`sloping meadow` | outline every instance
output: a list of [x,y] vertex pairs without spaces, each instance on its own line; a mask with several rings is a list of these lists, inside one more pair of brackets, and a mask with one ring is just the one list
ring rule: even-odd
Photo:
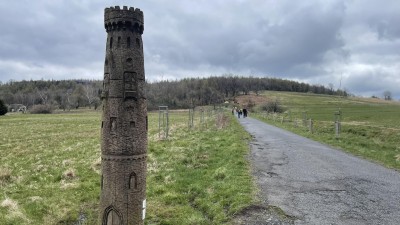
[[[345,98],[338,96],[307,94],[284,92],[274,92],[271,91],[263,93],[266,98],[272,100],[277,100],[286,111],[283,113],[269,113],[263,112],[257,115],[258,118],[267,122],[310,138],[342,149],[353,154],[379,163],[391,168],[400,169],[400,103],[395,101],[388,101],[372,98],[361,98],[351,97]],[[336,118],[340,121],[341,127],[340,131],[337,133],[335,125]],[[340,116],[336,114],[340,111]]]

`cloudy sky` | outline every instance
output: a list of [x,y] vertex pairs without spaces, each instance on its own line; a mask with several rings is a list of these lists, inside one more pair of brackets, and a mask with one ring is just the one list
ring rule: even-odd
[[400,99],[400,0],[308,0],[302,1],[282,0],[121,0],[0,0],[0,81],[40,79],[102,79],[106,36],[103,23],[104,7],[126,5],[144,10],[145,28],[143,35],[146,77],[149,81],[228,74],[277,77],[328,86],[331,82],[335,88],[345,88],[353,94],[365,96],[381,96],[385,90],[389,90],[395,98]]

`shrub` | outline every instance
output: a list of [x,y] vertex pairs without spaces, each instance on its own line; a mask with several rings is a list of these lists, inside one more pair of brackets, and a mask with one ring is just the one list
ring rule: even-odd
[[6,106],[2,100],[0,98],[0,116],[3,115],[5,115],[8,111],[7,107]]
[[254,109],[252,109],[256,106],[255,102],[253,102],[250,98],[247,103],[247,107],[248,111],[253,112],[254,112]]
[[284,107],[281,106],[279,101],[277,100],[273,100],[275,101],[269,101],[262,106],[262,110],[265,111],[273,113],[281,113],[285,111]]
[[49,114],[53,112],[53,109],[51,105],[35,105],[31,108],[30,113],[35,114]]

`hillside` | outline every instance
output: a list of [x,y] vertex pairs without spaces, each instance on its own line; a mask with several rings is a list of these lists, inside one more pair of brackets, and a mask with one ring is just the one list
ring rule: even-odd
[[[276,78],[262,77],[245,77],[230,75],[202,78],[188,78],[171,81],[167,80],[155,82],[147,82],[145,88],[147,99],[149,109],[158,109],[158,105],[167,105],[171,108],[177,109],[208,105],[216,105],[242,94],[246,95],[252,92],[257,93],[267,90],[297,92],[308,93],[306,92],[334,95],[347,95],[347,91],[336,90],[320,85],[314,85]],[[50,105],[54,108],[64,110],[77,109],[81,107],[92,107],[96,109],[101,103],[102,81],[98,80],[55,80],[47,81],[43,80],[35,81],[11,81],[4,84],[0,84],[0,97],[7,105],[17,104],[21,104],[25,106],[29,109],[35,105]]]
[[[343,97],[317,94],[280,92],[268,91],[261,94],[264,98],[265,102],[272,101],[278,101],[285,110],[285,112],[280,114],[261,112],[259,107],[256,106],[257,112],[254,116],[273,124],[288,129],[297,133],[342,149],[353,154],[381,163],[389,167],[400,169],[400,102],[388,101],[372,98]],[[335,123],[335,118],[339,119],[341,126],[340,133],[336,136]],[[237,98],[238,102],[244,104],[248,101],[248,96],[242,96]],[[340,111],[340,116],[335,117],[335,113]],[[258,95],[256,102],[260,102],[260,98]],[[310,118],[312,122],[310,126]]]

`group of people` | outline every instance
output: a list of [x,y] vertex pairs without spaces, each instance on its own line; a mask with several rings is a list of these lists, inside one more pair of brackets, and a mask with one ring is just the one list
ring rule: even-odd
[[238,118],[241,118],[242,115],[244,119],[245,118],[248,116],[248,112],[246,108],[241,109],[236,107],[233,107],[232,110],[232,115],[234,115],[236,111]]

